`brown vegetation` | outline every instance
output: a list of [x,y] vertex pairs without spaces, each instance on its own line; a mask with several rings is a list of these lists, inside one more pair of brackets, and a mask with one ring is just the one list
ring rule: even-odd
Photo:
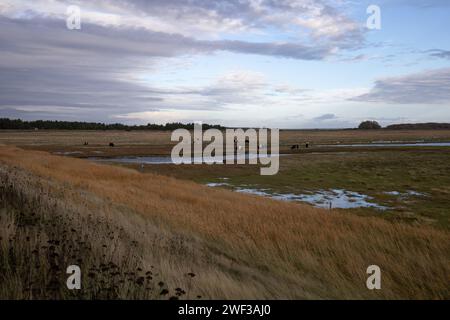
[[[46,151],[57,154],[65,154],[75,157],[88,157],[92,156],[99,157],[159,155],[170,155],[171,149],[176,142],[170,142],[170,131],[134,131],[130,132],[120,131],[75,131],[53,130],[26,131],[14,130],[0,130],[0,144],[12,145],[27,149]],[[280,135],[280,153],[292,153],[291,146],[299,143],[301,150],[305,152],[305,143],[310,142],[308,152],[326,151],[326,148],[314,148],[318,145],[325,144],[337,144],[364,143],[374,141],[450,141],[450,130],[384,130],[281,130]],[[115,143],[115,148],[108,147],[110,142]]]
[[[16,168],[0,166],[0,299],[178,299],[185,296],[192,298],[191,284],[193,280],[191,275],[179,269],[170,283],[165,282],[166,273],[162,274],[159,268],[165,267],[160,262],[157,268],[151,263],[158,260],[156,255],[149,251],[158,248],[158,252],[164,251],[168,255],[174,249],[182,260],[186,251],[182,237],[167,236],[163,229],[149,228],[141,218],[123,209],[118,210],[111,204],[84,191],[76,201],[69,200],[71,193],[77,192],[66,185],[62,187],[52,182],[31,175]],[[68,290],[66,284],[67,277],[66,268],[71,265],[78,265],[82,271],[82,290]],[[181,284],[187,285],[182,290]],[[146,236],[142,238],[144,231]]]
[[[178,286],[191,293],[190,297],[223,298],[424,298],[441,299],[450,297],[448,282],[449,272],[450,237],[448,233],[428,227],[419,227],[338,212],[316,209],[306,205],[282,202],[233,193],[225,190],[213,190],[193,183],[153,174],[142,174],[133,170],[91,163],[87,161],[52,156],[44,152],[32,152],[13,147],[0,146],[0,157],[3,189],[12,183],[9,193],[21,196],[21,200],[7,201],[14,208],[2,211],[2,258],[8,250],[20,251],[23,259],[32,255],[22,237],[26,232],[11,231],[7,227],[23,209],[20,204],[29,205],[32,211],[38,207],[46,220],[73,219],[79,233],[87,237],[88,245],[93,247],[105,243],[108,233],[119,228],[125,235],[115,244],[121,249],[109,251],[105,260],[90,258],[93,262],[88,267],[111,261],[125,270],[130,270],[139,265],[143,271],[153,264],[170,290]],[[374,263],[382,268],[382,291],[369,291],[366,287],[366,268]],[[23,271],[19,270],[13,281],[6,285],[2,278],[0,292],[2,297],[17,296],[8,294],[19,285],[28,288]],[[119,287],[116,297],[147,298],[152,296],[139,293],[129,296]],[[16,242],[8,242],[3,234],[9,234],[8,239],[16,235]],[[184,275],[195,272],[195,281]],[[79,254],[85,254],[83,247],[77,247]]]

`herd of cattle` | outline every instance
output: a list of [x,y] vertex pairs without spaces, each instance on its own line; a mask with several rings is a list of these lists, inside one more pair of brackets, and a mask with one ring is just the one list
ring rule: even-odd
[[[291,146],[291,150],[300,149],[300,145],[299,144],[295,144]],[[116,145],[112,142],[110,142],[109,145],[109,147],[113,147]],[[89,145],[90,144],[86,141],[82,144],[85,146]],[[307,143],[309,142],[305,143],[305,148],[309,148],[309,143]],[[248,143],[248,141],[245,142]]]

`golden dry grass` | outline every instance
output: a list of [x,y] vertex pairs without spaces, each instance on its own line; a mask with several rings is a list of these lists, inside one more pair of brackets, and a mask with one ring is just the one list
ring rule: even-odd
[[[109,202],[85,191],[73,189],[66,184],[62,185],[46,179],[37,177],[16,167],[12,167],[1,165],[0,173],[0,299],[174,299],[196,297],[191,270],[196,264],[189,260],[196,243],[191,240],[188,244],[185,238],[148,224],[144,218],[122,207],[118,208]],[[71,265],[78,265],[82,271],[82,290],[68,290],[66,284],[67,277],[66,268]],[[189,266],[174,266],[169,259],[174,256],[184,261],[190,261]],[[200,257],[199,251],[195,248],[196,256]]]
[[[449,233],[428,227],[417,227],[378,219],[322,210],[299,204],[289,203],[234,193],[224,190],[215,190],[193,183],[153,174],[142,174],[133,170],[91,163],[83,160],[52,156],[44,152],[28,151],[3,145],[0,149],[0,161],[4,166],[17,167],[33,175],[60,185],[57,190],[67,203],[76,203],[80,201],[79,192],[87,192],[132,214],[137,213],[153,228],[165,230],[170,234],[180,234],[196,245],[189,246],[196,248],[185,261],[177,261],[176,254],[162,250],[158,253],[158,257],[165,257],[164,264],[167,270],[176,270],[178,265],[191,264],[197,269],[196,289],[208,298],[379,298],[438,299],[449,298],[450,238]],[[374,263],[382,268],[382,290],[372,292],[366,288],[366,268]],[[125,227],[131,235],[136,225],[128,221]]]
[[171,131],[134,131],[130,132],[124,131],[96,131],[70,130],[41,130],[37,131],[23,130],[0,130],[0,143],[22,146],[29,145],[57,145],[62,146],[67,145],[74,146],[78,145],[82,146],[86,140],[93,145],[106,145],[112,141],[118,144],[137,145],[157,145],[170,143]]

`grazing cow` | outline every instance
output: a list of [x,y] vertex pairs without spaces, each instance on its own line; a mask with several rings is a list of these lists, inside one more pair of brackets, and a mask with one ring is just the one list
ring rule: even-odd
[[110,147],[114,147],[115,146],[114,143],[110,142],[109,145]]
[[297,143],[296,145],[292,145],[291,148],[291,150],[298,149],[299,149],[299,145]]

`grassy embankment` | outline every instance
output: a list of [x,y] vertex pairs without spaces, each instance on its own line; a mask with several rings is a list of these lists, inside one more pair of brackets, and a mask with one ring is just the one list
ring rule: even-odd
[[[18,148],[1,146],[0,153],[2,197],[1,230],[1,282],[0,294],[2,298],[150,298],[176,296],[175,288],[182,288],[181,297],[232,298],[450,298],[448,285],[450,241],[449,233],[425,226],[419,227],[378,219],[316,209],[306,205],[281,202],[233,193],[226,190],[213,190],[195,183],[152,174],[144,174],[128,169],[96,164],[81,160],[51,156],[43,152],[24,151]],[[66,276],[63,269],[69,264],[80,264],[84,275],[83,290],[76,294],[68,292],[64,287]],[[382,291],[370,291],[365,288],[366,268],[373,263],[382,268]]]

